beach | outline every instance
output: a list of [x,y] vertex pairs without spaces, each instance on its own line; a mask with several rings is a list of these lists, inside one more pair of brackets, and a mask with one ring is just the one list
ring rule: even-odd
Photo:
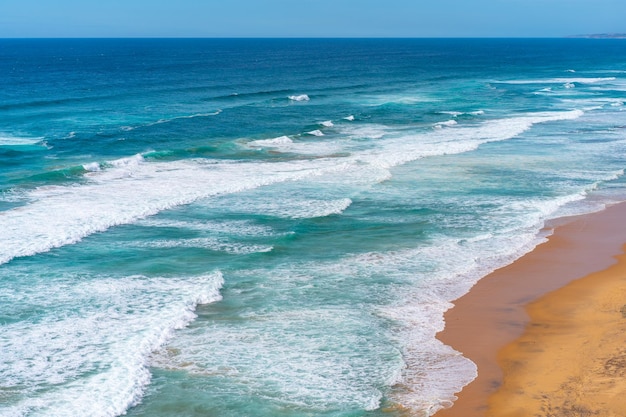
[[440,411],[437,416],[447,417],[462,416],[594,415],[610,416],[625,415],[624,403],[619,397],[626,388],[619,380],[624,374],[623,332],[625,328],[622,310],[626,300],[624,244],[626,240],[626,203],[611,206],[600,212],[557,220],[546,226],[554,231],[547,241],[509,266],[499,269],[478,282],[469,293],[454,302],[454,307],[445,314],[446,328],[437,337],[477,363],[479,376],[458,394],[458,399],[451,408]]

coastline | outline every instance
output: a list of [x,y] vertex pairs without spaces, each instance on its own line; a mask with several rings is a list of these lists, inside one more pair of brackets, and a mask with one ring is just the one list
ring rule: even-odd
[[626,415],[626,348],[624,344],[626,336],[626,253],[622,253],[618,258],[618,264],[575,281],[562,288],[548,294],[527,306],[531,321],[524,334],[500,351],[499,360],[505,375],[502,387],[489,398],[489,415],[515,417],[535,415],[541,410],[547,415],[567,415],[609,417]]
[[495,271],[482,279],[465,295],[454,301],[454,307],[445,313],[446,328],[436,336],[478,365],[478,377],[457,394],[458,398],[452,407],[435,413],[437,417],[481,417],[487,415],[490,396],[502,386],[504,374],[498,360],[501,351],[523,334],[529,322],[526,306],[546,294],[561,288],[574,281],[599,271],[603,271],[617,262],[615,256],[620,255],[626,240],[626,203],[618,203],[599,212],[558,219],[550,222],[546,228],[554,230],[548,240],[511,264]]

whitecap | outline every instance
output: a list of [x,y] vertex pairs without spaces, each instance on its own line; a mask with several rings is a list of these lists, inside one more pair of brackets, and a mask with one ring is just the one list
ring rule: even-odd
[[0,146],[25,146],[39,144],[44,139],[40,137],[36,138],[24,137],[17,137],[8,135],[4,136],[5,135],[0,135]]
[[292,95],[288,97],[290,100],[298,102],[309,101],[310,99],[310,98],[307,94],[303,94],[301,95]]
[[325,121],[318,123],[322,126],[327,127],[333,127],[334,125],[332,121],[328,120],[329,121]]
[[439,122],[434,125],[435,128],[441,128],[447,126],[447,127],[456,125],[458,124],[457,121],[453,120],[447,120],[449,121]]
[[464,112],[456,111],[441,111],[437,113],[444,114],[446,114],[451,116],[453,117],[457,117],[464,114]]
[[307,132],[308,135],[317,136],[319,137],[324,136],[324,133],[320,130],[315,130]]
[[352,115],[350,115],[345,117],[342,119],[349,121],[354,121],[355,119],[356,118]]
[[569,83],[588,84],[593,84],[607,82],[616,80],[616,77],[594,77],[584,78],[563,78],[541,79],[510,80],[504,81],[494,81],[495,83],[508,84],[521,84],[519,85],[528,84],[565,84]]
[[92,172],[96,172],[101,170],[101,168],[100,164],[96,162],[92,162],[92,163],[83,164],[82,166],[84,170]]
[[145,162],[144,156],[140,154],[136,154],[130,157],[121,158],[114,160],[108,161],[107,164],[113,167],[119,168],[130,167],[134,167],[144,162]]
[[287,136],[281,136],[276,138],[270,139],[258,140],[252,141],[247,143],[248,146],[257,147],[271,147],[292,144],[293,140]]

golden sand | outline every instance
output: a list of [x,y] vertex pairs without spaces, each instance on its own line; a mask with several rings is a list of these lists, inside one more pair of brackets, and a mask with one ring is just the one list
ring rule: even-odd
[[[540,349],[533,348],[535,336],[525,335],[525,347],[536,354],[520,360],[507,356],[507,352],[514,347],[513,342],[523,334],[530,320],[525,308],[528,304],[546,294],[555,291],[551,296],[567,299],[570,304],[580,309],[590,301],[582,302],[575,292],[562,289],[568,296],[559,296],[557,290],[576,280],[605,269],[616,263],[615,256],[622,253],[622,247],[626,241],[626,204],[622,203],[593,214],[564,219],[552,225],[554,232],[548,241],[510,265],[496,271],[478,282],[469,293],[454,302],[455,307],[445,313],[446,327],[438,338],[462,353],[478,365],[478,377],[458,394],[458,399],[451,408],[439,411],[435,417],[502,417],[508,415],[494,408],[514,398],[508,387],[521,383],[513,382],[518,373],[528,375],[535,372],[521,371],[520,362],[540,369],[545,365],[534,365]],[[561,408],[557,413],[555,408],[541,410],[541,406],[535,410],[514,414],[527,417],[587,416],[583,410]],[[626,350],[619,350],[592,358],[595,348],[587,341],[588,352],[576,362],[608,362],[609,369],[616,366],[620,354],[626,355]],[[560,327],[573,333],[582,333],[571,337],[592,340],[586,334],[588,330],[565,327],[562,323],[563,317],[555,316],[551,319],[542,316],[542,326],[553,328]],[[576,352],[584,350],[576,345],[554,341],[562,351]],[[618,339],[623,329],[612,322],[608,327],[614,330],[614,338],[623,344],[623,339]],[[569,386],[561,382],[557,390],[576,392],[573,385]],[[552,378],[537,376],[533,383],[540,392],[539,384]],[[621,308],[626,302],[626,298],[619,300],[620,295],[616,295],[615,303]],[[506,385],[501,394],[493,395],[493,401],[487,400],[502,386],[505,379]],[[547,362],[561,364],[566,373],[571,372],[552,356]],[[543,407],[558,406],[544,399]],[[531,392],[530,387],[521,382],[525,392]],[[625,413],[605,414],[626,417]],[[498,360],[505,365],[506,377]],[[492,411],[488,411],[488,404],[492,404]],[[511,391],[517,393],[519,388]]]
[[504,371],[504,384],[489,400],[489,416],[508,417],[551,416],[577,416],[622,417],[626,415],[626,255],[620,255],[618,264],[603,271],[589,275],[543,297],[527,306],[531,321],[523,336],[503,349],[499,355],[499,362]]

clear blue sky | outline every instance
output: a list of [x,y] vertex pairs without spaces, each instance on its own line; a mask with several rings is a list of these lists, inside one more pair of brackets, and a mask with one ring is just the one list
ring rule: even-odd
[[581,34],[613,32],[626,32],[626,0],[0,0],[0,37],[509,37],[548,37]]

